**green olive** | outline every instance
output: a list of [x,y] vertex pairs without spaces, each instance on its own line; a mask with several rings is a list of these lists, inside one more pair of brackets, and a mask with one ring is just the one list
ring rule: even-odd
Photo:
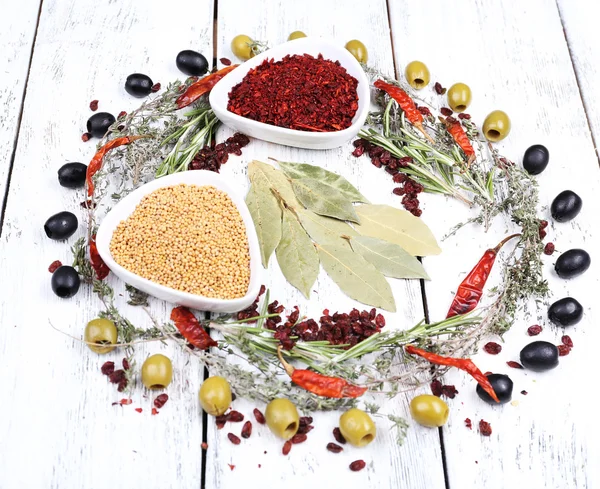
[[102,318],[98,318],[90,321],[86,326],[84,336],[85,341],[88,342],[88,347],[93,351],[99,354],[105,354],[111,351],[116,347],[104,345],[113,345],[117,343],[117,338],[118,336],[115,324],[110,320]]
[[418,90],[422,89],[429,84],[430,80],[430,73],[426,65],[419,61],[411,61],[406,67],[405,71],[405,75],[406,79],[410,86]]
[[308,36],[303,32],[301,31],[293,31],[288,37],[288,41],[295,40],[295,39],[304,38]]
[[511,122],[509,116],[504,112],[500,110],[495,110],[486,117],[483,124],[483,133],[488,140],[492,142],[497,142],[502,140],[507,137],[511,129]]
[[446,422],[449,415],[449,407],[442,399],[434,395],[425,394],[414,397],[410,404],[410,411],[413,418],[416,422],[424,426],[431,427],[442,427]]
[[213,376],[205,380],[200,388],[199,395],[200,403],[204,411],[209,414],[215,416],[221,416],[230,407],[232,400],[232,395],[230,386],[228,382],[225,378],[218,376]]
[[252,46],[254,42],[249,36],[245,35],[238,35],[233,38],[231,45],[231,49],[234,55],[240,59],[244,61],[251,58],[255,55],[252,50]]
[[461,83],[456,83],[449,88],[447,92],[447,96],[449,107],[455,112],[463,112],[467,109],[471,102],[472,98],[471,90],[467,84]]
[[366,47],[361,41],[357,40],[350,40],[344,47],[361,63],[366,63],[368,60],[368,52]]
[[267,406],[265,412],[266,423],[272,432],[276,435],[286,440],[294,436],[298,430],[299,426],[299,414],[294,404],[286,398],[279,398],[271,401]]
[[352,408],[341,415],[339,421],[339,429],[346,440],[351,444],[357,447],[363,447],[374,441],[376,434],[376,427],[370,416],[365,412],[357,408]]
[[171,383],[173,372],[171,360],[167,357],[161,354],[155,354],[146,359],[142,366],[141,375],[143,384],[149,389],[161,389],[166,387]]

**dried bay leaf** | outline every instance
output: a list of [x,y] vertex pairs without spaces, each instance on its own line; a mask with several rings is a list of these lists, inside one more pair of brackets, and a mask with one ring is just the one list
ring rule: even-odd
[[329,186],[311,178],[303,178],[299,179],[293,179],[291,183],[297,198],[306,208],[318,214],[359,223],[359,219],[354,208],[351,201],[346,198],[341,192]]
[[302,206],[298,201],[291,184],[289,180],[282,171],[277,169],[270,165],[256,160],[248,164],[248,173],[251,183],[258,179],[260,179],[267,183],[274,193],[278,194],[290,208],[302,208]]
[[343,246],[349,246],[348,241],[340,236],[356,236],[358,233],[349,225],[345,222],[340,220],[316,214],[314,212],[302,209],[295,211],[303,227],[313,240],[319,244],[335,244]]
[[410,278],[417,278],[430,279],[418,259],[412,256],[396,244],[375,238],[364,236],[354,236],[350,241],[353,250],[364,258],[383,274],[388,277],[405,279]]
[[369,204],[356,207],[356,211],[362,222],[354,228],[362,235],[381,239],[398,245],[413,256],[427,256],[440,254],[441,250],[431,231],[423,221],[406,211],[385,205],[374,205]]
[[396,311],[395,303],[390,286],[384,276],[371,264],[366,261],[363,257],[346,247],[326,244],[318,246],[318,252],[324,269],[340,288],[344,292],[351,298],[368,305],[385,309],[392,312]]
[[328,171],[321,167],[302,163],[298,163],[282,162],[275,160],[289,178],[294,179],[311,178],[331,187],[339,191],[350,201],[355,202],[369,203],[369,201],[347,180],[342,176],[333,172]]
[[282,236],[276,251],[277,260],[282,271],[288,282],[297,288],[309,299],[310,291],[315,282],[319,272],[319,258],[312,241],[294,214],[288,209],[283,209]]
[[246,202],[255,226],[260,247],[262,264],[266,269],[268,266],[269,258],[279,243],[282,235],[282,212],[280,204],[263,177],[259,176],[254,181],[251,186],[246,198]]

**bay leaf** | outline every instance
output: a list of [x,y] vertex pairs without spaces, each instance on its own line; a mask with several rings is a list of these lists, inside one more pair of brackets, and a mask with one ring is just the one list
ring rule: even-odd
[[277,169],[271,165],[255,160],[254,160],[248,164],[248,174],[251,183],[258,179],[262,180],[267,183],[274,193],[279,195],[285,202],[288,207],[295,208],[302,208],[302,206],[296,197],[295,193],[289,180],[281,170]]
[[262,265],[266,268],[268,267],[269,258],[279,243],[282,233],[282,214],[281,207],[275,196],[272,192],[268,184],[261,176],[254,180],[246,197],[246,202],[255,226],[260,247]]
[[349,225],[345,222],[340,220],[316,214],[312,211],[301,209],[303,210],[296,210],[296,212],[301,224],[313,240],[319,244],[334,244],[349,247],[348,241],[342,238],[343,235],[350,236],[356,236],[358,233]]
[[276,160],[279,165],[287,176],[292,179],[311,178],[331,187],[339,191],[350,201],[355,202],[370,203],[351,183],[342,176],[318,166],[302,163],[281,162]]
[[362,222],[354,228],[362,235],[378,238],[398,245],[413,256],[427,256],[440,254],[441,250],[431,231],[421,219],[404,210],[385,205],[375,205],[368,204],[355,207],[356,211]]
[[276,251],[277,260],[282,272],[286,278],[288,282],[300,290],[309,299],[310,291],[315,282],[319,272],[319,258],[312,241],[294,214],[288,209],[283,209],[282,236]]
[[318,214],[359,223],[359,219],[354,208],[351,201],[346,198],[341,192],[329,186],[311,178],[300,178],[291,181],[294,192],[299,201],[308,209]]
[[368,305],[385,309],[392,312],[396,311],[395,301],[389,284],[383,275],[373,265],[369,263],[360,255],[345,247],[327,244],[318,246],[318,252],[323,266],[328,274],[340,288],[344,292],[351,298]]
[[397,244],[366,236],[355,236],[350,241],[353,250],[364,258],[383,274],[388,277],[405,279],[412,278],[417,278],[430,279],[422,265],[417,258],[412,256],[399,246]]

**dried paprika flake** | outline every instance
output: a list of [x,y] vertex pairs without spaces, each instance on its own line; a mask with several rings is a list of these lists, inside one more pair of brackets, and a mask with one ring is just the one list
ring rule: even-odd
[[261,64],[248,72],[240,84],[233,87],[229,95],[228,110],[243,117],[272,125],[298,130],[316,132],[338,131],[349,127],[358,108],[357,80],[352,76],[336,61],[327,60],[320,54],[316,58],[308,54],[288,56],[277,62],[267,59]]

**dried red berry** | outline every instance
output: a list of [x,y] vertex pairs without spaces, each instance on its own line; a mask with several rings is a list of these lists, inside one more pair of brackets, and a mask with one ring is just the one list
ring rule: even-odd
[[246,421],[243,426],[241,433],[242,438],[246,439],[250,437],[252,433],[252,425],[251,421]]
[[544,254],[548,255],[552,255],[553,254],[555,250],[555,246],[554,243],[550,242],[547,242],[544,248]]
[[219,62],[225,66],[230,66],[232,61],[225,57],[221,58],[220,58]]
[[542,329],[543,328],[539,325],[531,325],[527,330],[528,335],[531,336],[535,336],[541,333]]
[[98,109],[98,105],[99,101],[97,100],[92,100],[89,105],[90,110],[95,111]]
[[519,369],[523,369],[523,366],[519,363],[515,361],[507,361],[506,363],[509,367]]
[[492,433],[492,429],[490,423],[487,422],[483,420],[479,420],[479,431],[481,435],[486,436],[490,436]]
[[291,450],[292,446],[292,442],[289,440],[287,440],[284,444],[282,450],[282,454],[284,455],[288,455]]
[[465,426],[470,429],[472,429],[472,422],[470,418],[466,418],[464,422],[465,422]]
[[256,407],[253,411],[253,413],[257,422],[260,424],[265,424],[266,421],[264,416],[262,412],[258,409]]
[[443,386],[442,382],[437,379],[435,379],[431,382],[430,387],[433,395],[438,396],[436,397],[441,397],[441,396],[443,392]]
[[62,266],[62,265],[61,261],[57,260],[55,260],[49,265],[48,270],[50,273],[54,273],[54,271],[60,267]]
[[228,414],[228,418],[227,420],[231,422],[240,422],[244,420],[244,415],[237,411],[233,410]]
[[446,93],[446,88],[442,87],[442,85],[438,82],[437,81],[434,85],[434,89],[435,91],[438,95],[442,95]]
[[223,416],[217,416],[215,419],[216,425],[219,430],[223,428],[225,425],[227,421],[227,416],[225,415],[221,415]]
[[492,355],[496,355],[500,353],[502,349],[501,345],[495,342],[489,342],[484,345],[484,349],[487,353]]
[[445,116],[452,116],[453,112],[450,108],[444,107],[443,106],[440,110],[441,114]]
[[350,470],[355,471],[359,471],[365,468],[366,467],[366,463],[362,460],[356,460],[349,465]]
[[573,348],[574,345],[572,340],[569,335],[565,335],[561,337],[561,340],[562,344],[571,348]]
[[442,394],[447,397],[453,400],[458,392],[454,385],[443,385],[442,388]]
[[342,434],[338,426],[333,429],[333,435],[337,442],[341,444],[346,444],[346,440]]
[[113,374],[115,365],[113,361],[107,361],[101,366],[101,370],[102,374],[109,376]]
[[343,451],[343,447],[340,446],[332,442],[329,442],[326,447],[328,451],[335,453],[339,453]]
[[522,390],[521,393],[522,395],[526,395],[529,393],[525,390]]
[[126,116],[127,114],[127,112],[126,111],[122,111],[118,114],[117,118],[121,118]]
[[545,237],[546,237],[547,233],[545,230],[541,229],[539,231],[539,236],[542,241]]
[[128,384],[128,380],[125,378],[119,382],[117,388],[118,392],[122,392],[127,388]]
[[82,134],[81,139],[83,142],[87,142],[91,137],[91,134],[87,132],[86,132]]
[[161,84],[159,83],[155,83],[151,88],[151,92],[153,93],[158,92],[161,88]]
[[130,365],[128,359],[123,357],[122,364],[124,370],[128,370],[130,369]]
[[307,439],[307,435],[305,434],[296,434],[291,438],[291,442],[294,444],[299,444],[305,442]]
[[125,380],[125,371],[120,369],[114,371],[110,374],[109,375],[109,380],[112,384],[113,383],[117,384],[124,380]]
[[143,409],[141,408],[135,408],[135,411],[139,413],[142,413],[143,411]]
[[548,225],[548,221],[546,220],[540,220],[539,225],[539,229],[545,229]]
[[231,443],[235,445],[239,445],[241,442],[240,438],[234,434],[229,432],[227,436]]
[[565,356],[569,354],[572,348],[566,345],[562,344],[561,345],[557,345],[558,351],[559,356]]
[[159,412],[157,408],[153,407],[152,406],[151,414],[153,415],[157,415]]
[[309,425],[313,422],[313,418],[309,416],[299,417],[299,425],[301,426],[305,426]]
[[154,406],[159,409],[163,407],[169,399],[168,394],[164,393],[159,395],[154,399]]
[[462,120],[464,119],[468,120],[472,118],[471,117],[469,114],[465,113],[459,113],[458,115],[458,119]]

